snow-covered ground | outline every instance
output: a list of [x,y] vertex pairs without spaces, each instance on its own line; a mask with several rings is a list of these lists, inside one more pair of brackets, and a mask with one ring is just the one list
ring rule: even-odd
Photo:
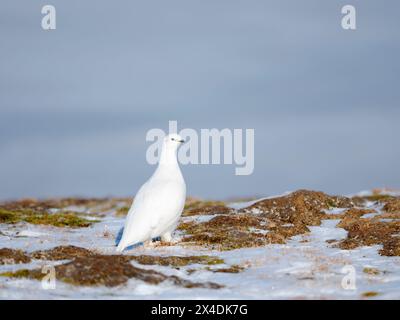
[[[17,279],[0,276],[0,299],[90,299],[94,298],[109,299],[400,299],[400,257],[385,257],[378,254],[379,246],[362,247],[352,250],[342,250],[331,246],[326,240],[345,238],[347,232],[343,229],[335,227],[339,220],[324,220],[321,226],[311,228],[311,233],[294,237],[283,245],[275,244],[257,248],[249,248],[226,251],[214,251],[181,243],[171,246],[159,246],[152,248],[139,247],[124,253],[130,255],[146,254],[153,255],[215,255],[225,260],[226,265],[212,267],[226,267],[230,265],[239,265],[244,267],[244,271],[237,273],[218,273],[207,270],[203,265],[189,265],[178,269],[170,267],[143,265],[133,262],[134,266],[156,270],[168,275],[174,275],[196,282],[205,282],[209,281],[224,285],[222,289],[181,288],[166,282],[156,285],[151,285],[135,279],[129,280],[127,284],[112,288],[102,287],[78,287],[57,280],[56,289],[45,289],[39,280]],[[74,229],[35,225],[25,223],[11,224],[0,224],[0,248],[13,248],[31,252],[41,249],[47,249],[62,245],[73,245],[90,249],[105,254],[115,254],[115,236],[124,221],[124,217],[117,217],[110,211],[91,227]],[[29,264],[9,265],[0,265],[0,273],[22,269],[38,268],[46,264],[57,264],[61,262],[47,262],[35,260]],[[200,219],[205,222],[210,216],[184,217],[184,219]],[[379,269],[379,274],[365,273],[365,268]],[[244,207],[237,203],[231,207],[239,208]],[[175,237],[180,238],[180,233],[176,232]],[[196,273],[187,271],[196,268]],[[341,212],[332,210],[333,215]]]

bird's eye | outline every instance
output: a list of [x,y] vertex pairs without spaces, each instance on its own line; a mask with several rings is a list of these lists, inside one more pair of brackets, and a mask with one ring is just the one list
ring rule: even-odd
[[173,138],[170,139],[173,141],[175,141],[175,139]]

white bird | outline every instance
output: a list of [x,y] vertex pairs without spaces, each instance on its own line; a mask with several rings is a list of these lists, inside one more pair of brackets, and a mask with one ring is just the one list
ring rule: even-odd
[[177,148],[185,141],[177,134],[170,134],[164,138],[158,167],[148,181],[142,185],[135,197],[126,219],[122,237],[117,247],[117,251],[121,252],[128,247],[143,242],[151,241],[153,238],[160,237],[162,241],[170,242],[172,239],[172,233],[175,229],[184,207],[186,195],[186,185],[177,161]]

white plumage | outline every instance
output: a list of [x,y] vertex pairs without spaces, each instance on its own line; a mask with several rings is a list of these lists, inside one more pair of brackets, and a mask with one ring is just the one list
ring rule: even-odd
[[172,240],[172,233],[176,227],[179,219],[184,207],[186,195],[186,185],[179,167],[177,159],[177,150],[180,144],[184,142],[180,136],[176,134],[171,134],[164,138],[160,160],[157,169],[147,182],[140,188],[129,211],[126,219],[122,237],[117,247],[117,251],[121,252],[127,247],[142,242],[148,241],[156,237],[161,237],[162,240],[168,242]]

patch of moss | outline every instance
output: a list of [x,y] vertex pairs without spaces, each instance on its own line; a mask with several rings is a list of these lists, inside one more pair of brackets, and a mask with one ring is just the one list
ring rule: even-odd
[[186,243],[198,245],[208,246],[213,249],[228,250],[251,247],[263,246],[269,244],[283,244],[287,238],[304,233],[309,232],[309,230],[304,224],[288,225],[278,221],[275,223],[269,220],[264,217],[247,214],[238,214],[234,215],[219,215],[207,222],[197,223],[193,221],[180,224],[178,229],[184,231],[186,235],[181,240]]
[[383,248],[379,250],[379,255],[390,256],[400,256],[400,238],[394,236],[400,232],[400,221],[390,221],[386,222],[380,221],[376,218],[361,218],[344,217],[337,226],[343,228],[348,231],[346,239],[340,241],[337,246],[342,249],[350,250],[362,246],[383,245]]
[[96,222],[99,220],[90,220],[86,219],[79,214],[71,211],[52,213],[47,212],[49,211],[39,211],[32,209],[21,209],[11,210],[5,209],[0,207],[0,223],[17,223],[22,221],[33,224],[47,225],[51,225],[59,227],[70,227],[74,228],[81,227],[87,227]]
[[186,204],[182,215],[185,216],[201,215],[218,214],[227,214],[233,211],[231,209],[227,207],[226,207],[225,203],[221,201],[202,201],[198,200],[196,201],[192,201]]
[[130,256],[131,259],[141,264],[148,265],[155,265],[168,266],[179,267],[186,266],[192,264],[203,264],[210,265],[223,264],[224,260],[217,257],[204,255],[200,256],[159,256],[143,255],[138,256]]
[[225,263],[223,259],[217,257],[205,256],[200,256],[207,264],[208,265],[214,265],[221,264]]
[[384,211],[388,213],[400,213],[400,198],[393,198],[386,202],[386,203],[383,208]]
[[[182,241],[189,244],[207,246],[213,249],[228,250],[241,248],[262,246],[270,244],[284,244],[288,238],[309,232],[308,226],[319,226],[322,220],[331,217],[323,211],[331,207],[350,208],[354,207],[354,203],[349,198],[338,196],[331,196],[322,192],[299,190],[286,196],[271,198],[259,201],[246,208],[236,211],[226,207],[219,215],[206,222],[191,221],[181,223],[177,228],[185,233]],[[186,215],[215,213],[215,207],[212,211],[205,207],[201,207],[200,212],[194,211],[199,203],[194,203],[191,208],[195,207],[195,209],[188,209]]]
[[118,208],[115,213],[116,216],[125,216],[127,215],[130,208],[131,207],[125,206]]
[[43,276],[45,275],[41,274],[40,270],[34,270],[23,269],[13,272],[8,272],[0,273],[0,276],[14,278],[26,278],[35,279],[39,280],[43,278]]
[[328,207],[328,209],[335,208],[337,207],[337,203],[332,199],[328,198],[330,199],[327,199],[326,203]]
[[7,210],[0,208],[0,223],[15,223],[21,221],[21,220],[18,213]]
[[379,295],[379,293],[374,291],[370,291],[362,293],[362,296],[367,298],[371,297],[375,297],[375,296]]
[[4,248],[0,249],[0,265],[5,264],[11,264],[28,263],[31,261],[30,257],[22,251],[8,248]]
[[50,209],[64,209],[68,210],[69,207],[78,207],[87,213],[98,214],[114,210],[123,205],[128,207],[132,200],[128,198],[79,198],[76,197],[72,198],[56,198],[40,200],[32,198],[17,200],[19,201],[13,201],[0,203],[0,207],[6,210],[13,211],[12,212],[30,209],[36,212],[49,212]]
[[[171,282],[176,285],[187,288],[203,288],[218,289],[224,286],[210,282],[200,283],[194,282],[175,276],[168,276],[155,270],[143,269],[135,267],[130,263],[131,259],[127,256],[115,255],[92,255],[94,256],[78,257],[70,262],[60,265],[55,266],[56,275],[58,280],[74,285],[85,286],[103,286],[113,287],[125,284],[129,279],[134,278],[150,284],[156,285],[162,282],[167,281]],[[38,268],[33,270],[20,270],[16,272],[8,272],[1,274],[2,276],[18,278],[23,278],[40,279],[44,276]]]
[[321,219],[328,217],[322,210],[334,207],[349,208],[355,206],[349,198],[337,196],[331,196],[322,192],[303,190],[299,190],[286,196],[262,200],[244,209],[239,212],[250,213],[256,210],[260,215],[270,219],[277,223],[282,223],[301,224],[309,226],[317,226],[321,224]]
[[209,206],[224,205],[226,204],[222,201],[201,200],[193,200],[195,201],[191,201],[185,204],[184,210],[196,209]]
[[390,195],[384,194],[372,194],[374,195],[365,196],[364,198],[369,201],[375,201],[380,202],[385,201],[391,199],[395,198],[394,197]]
[[380,271],[378,269],[369,267],[365,267],[363,270],[364,273],[372,275],[379,275],[380,273]]
[[30,216],[25,219],[26,222],[34,224],[44,224],[51,225],[59,227],[70,227],[74,228],[81,227],[87,227],[96,222],[99,222],[99,220],[89,220],[82,217],[72,212],[67,212],[69,213],[65,213],[47,214]]
[[323,219],[328,219],[326,220],[332,219],[336,220],[337,219],[348,220],[353,219],[357,219],[361,217],[366,214],[372,213],[376,213],[377,211],[373,209],[367,208],[369,209],[354,208],[350,208],[341,213],[337,214],[332,214],[326,213]]
[[214,249],[225,250],[229,250],[246,247],[252,247],[268,244],[268,237],[266,237],[261,233],[249,231],[249,227],[260,229],[265,229],[261,222],[260,218],[248,215],[240,215],[219,215],[209,221],[200,223],[193,222],[183,223],[177,228],[180,230],[185,231],[186,236],[181,240],[185,243],[199,245],[208,246]]
[[367,196],[356,196],[352,197],[352,201],[358,206],[362,206],[365,205],[366,201],[370,201],[374,202],[385,203],[393,199],[397,199],[394,196],[386,194],[381,194],[378,193]]
[[47,250],[41,250],[33,252],[31,256],[36,259],[51,260],[51,261],[62,260],[68,260],[73,259],[79,257],[91,256],[95,254],[87,249],[69,245],[71,246],[60,246]]
[[205,269],[213,272],[222,273],[238,273],[242,272],[245,268],[241,266],[237,265],[232,265],[232,266],[225,268],[212,268],[208,267]]
[[396,237],[392,237],[390,233],[386,238],[384,238],[382,242],[383,244],[383,248],[378,251],[380,255],[389,256],[400,256],[400,238]]
[[383,219],[400,219],[400,211],[396,212],[385,212],[379,215],[380,218]]
[[184,222],[180,223],[177,227],[177,230],[186,231],[188,231],[196,225],[196,223],[192,221],[188,222]]

